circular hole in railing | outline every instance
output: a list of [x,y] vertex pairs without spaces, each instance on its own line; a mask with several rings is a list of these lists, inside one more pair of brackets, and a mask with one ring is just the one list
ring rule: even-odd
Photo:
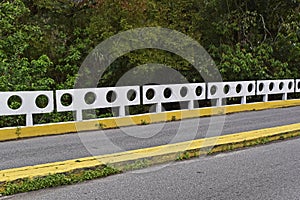
[[22,100],[20,96],[16,95],[12,95],[14,96],[10,96],[7,102],[7,104],[9,107],[10,108],[14,110],[16,110],[20,108],[22,104]]
[[127,99],[130,101],[132,101],[136,99],[137,93],[135,90],[132,89],[128,91],[127,94]]
[[293,86],[293,82],[289,82],[288,87],[289,90],[291,90]]
[[239,83],[236,87],[236,92],[239,93],[242,91],[242,85],[240,84]]
[[155,93],[154,89],[151,88],[147,90],[146,93],[146,98],[149,100],[153,99],[155,94]]
[[264,83],[260,83],[259,86],[259,91],[261,92],[264,88]]
[[203,88],[200,86],[199,86],[195,89],[195,93],[197,96],[201,96],[203,91]]
[[230,90],[230,86],[229,85],[225,85],[223,89],[224,93],[224,94],[228,94]]
[[214,84],[210,89],[210,91],[211,95],[215,95],[217,91],[217,88]]
[[248,91],[249,93],[252,92],[254,87],[253,88],[253,84],[249,84],[248,87]]
[[36,98],[35,102],[37,106],[37,107],[43,109],[41,108],[46,108],[48,106],[49,102],[49,100],[47,96],[45,95],[40,95]]
[[280,82],[279,86],[279,90],[282,90],[284,87],[284,83],[282,82]]
[[68,93],[66,93],[62,95],[60,100],[62,105],[65,106],[70,106],[72,104],[73,98],[72,100],[72,95]]
[[188,90],[188,88],[187,87],[183,87],[180,89],[180,93],[181,97],[186,97]]
[[111,90],[112,91],[107,92],[106,97],[107,102],[111,103],[115,102],[116,98],[117,100],[117,96],[116,92]]
[[274,83],[272,81],[269,85],[269,90],[272,91],[274,90]]
[[87,92],[84,97],[85,103],[89,105],[94,103],[96,100],[96,94],[93,92]]
[[172,90],[169,88],[165,88],[163,93],[165,98],[170,98],[172,94]]

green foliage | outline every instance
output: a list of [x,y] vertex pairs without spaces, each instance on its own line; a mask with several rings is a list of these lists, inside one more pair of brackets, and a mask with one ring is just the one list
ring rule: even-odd
[[183,152],[185,153],[181,153],[177,156],[176,161],[178,161],[187,160],[191,158],[190,154],[188,153],[190,152]]
[[142,119],[140,124],[143,125],[148,125],[150,123],[148,122],[147,121],[147,120]]
[[252,48],[248,46],[239,43],[232,47],[228,45],[222,45],[217,48],[213,46],[211,49],[212,53],[215,57],[219,67],[220,72],[223,76],[224,80],[230,80],[235,81],[239,76],[239,80],[259,80],[277,78],[275,79],[286,78],[291,77],[291,72],[288,68],[288,64],[275,59],[272,55],[273,53],[273,49],[270,45],[262,44],[256,47]]
[[15,135],[16,134],[18,138],[20,137],[21,133],[21,129],[22,128],[18,127],[16,129]]
[[[299,77],[299,71],[296,66],[299,66],[299,43],[300,45],[299,28],[300,15],[299,13],[300,5],[299,1],[282,1],[278,0],[274,1],[269,0],[239,1],[232,0],[220,1],[216,0],[206,4],[205,14],[209,17],[203,23],[207,29],[203,31],[205,40],[204,41],[213,57],[216,61],[225,80],[233,80],[240,79],[244,80],[255,79],[265,79],[294,78]],[[214,36],[210,35],[214,32]]]
[[172,116],[171,119],[171,121],[176,121],[176,119],[177,121],[176,116]]
[[[107,38],[120,32],[135,28],[161,26],[179,31],[195,39],[211,54],[219,69],[224,80],[243,80],[264,79],[299,78],[300,52],[300,2],[296,0],[242,0],[188,0],[184,1],[154,0],[127,0],[123,1],[107,0],[84,0],[80,1],[58,0],[5,0],[0,2],[0,91],[33,90],[53,90],[73,88],[82,62],[92,49]],[[149,63],[158,63],[170,66],[181,73],[188,81],[193,82],[203,81],[195,69],[185,60],[179,56],[168,52],[152,49],[145,49],[131,52],[114,61],[99,81],[99,86],[114,86],[123,75],[134,67]],[[34,116],[34,123],[40,123],[66,121],[73,119],[73,113],[54,113]],[[24,116],[16,117],[0,117],[0,127],[24,125]],[[151,69],[144,67],[138,69],[150,80]],[[145,107],[136,107],[130,109],[131,113],[145,112]],[[86,118],[100,117],[98,113],[94,114],[86,113]],[[173,77],[166,77],[166,83],[174,83]]]
[[9,182],[2,185],[2,189],[1,194],[6,195],[10,195],[23,192],[27,192],[36,190],[65,185],[68,185],[78,183],[88,180],[104,177],[115,174],[120,173],[118,169],[107,166],[102,169],[87,170],[79,173],[63,174],[57,174],[49,175],[45,177],[39,177],[31,179],[27,179],[21,180],[17,182]]
[[51,89],[51,85],[55,83],[51,78],[47,77],[47,72],[50,66],[53,64],[46,55],[42,55],[36,59],[32,59],[26,56],[26,51],[29,47],[31,42],[34,40],[39,40],[40,38],[41,31],[39,27],[24,23],[23,19],[29,16],[29,11],[20,0],[16,0],[14,1],[7,1],[1,2],[0,7],[1,18],[0,23],[0,75],[1,73],[0,82],[0,90],[3,91],[30,90],[45,89]]
[[[270,1],[254,0],[240,1],[230,0],[222,1],[216,0],[212,1],[194,0],[171,2],[165,0],[161,1],[132,0],[122,1],[82,1],[78,3],[66,0],[60,1],[46,1],[25,1],[31,12],[23,6],[20,12],[14,12],[18,16],[26,14],[30,16],[28,21],[39,31],[40,43],[34,42],[28,54],[32,57],[36,57],[37,53],[44,54],[50,58],[49,63],[45,65],[48,71],[47,75],[55,82],[48,80],[40,80],[48,85],[53,84],[56,89],[69,88],[73,87],[78,69],[84,58],[92,48],[107,38],[120,32],[134,28],[149,26],[160,26],[177,30],[190,36],[197,40],[208,49],[216,61],[225,80],[234,80],[240,76],[243,80],[252,79],[258,79],[296,77],[299,73],[296,67],[299,62],[299,12],[299,3],[295,1]],[[133,67],[147,63],[163,63],[179,71],[191,81],[201,81],[188,63],[177,56],[169,53],[155,50],[139,50],[124,56],[113,63],[101,79],[100,85],[113,86],[124,73]],[[24,66],[28,65],[25,59]],[[146,74],[148,69],[144,69]]]

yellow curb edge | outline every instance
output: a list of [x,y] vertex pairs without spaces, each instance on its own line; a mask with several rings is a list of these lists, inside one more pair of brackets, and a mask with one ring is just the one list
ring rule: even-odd
[[159,164],[197,156],[204,154],[214,153],[226,151],[244,147],[252,146],[258,144],[263,144],[269,142],[288,138],[298,136],[300,135],[300,123],[282,126],[239,133],[210,138],[206,138],[178,143],[136,150],[93,157],[80,158],[76,159],[39,165],[3,170],[0,171],[0,183],[18,180],[26,178],[41,177],[52,174],[65,173],[72,173],[72,171],[99,167],[108,165],[116,167],[121,170],[126,168],[128,165],[141,160],[147,160],[148,165]]

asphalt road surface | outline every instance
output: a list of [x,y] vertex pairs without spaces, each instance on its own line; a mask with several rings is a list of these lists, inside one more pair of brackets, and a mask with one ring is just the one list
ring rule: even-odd
[[185,120],[181,121],[172,122],[130,127],[100,131],[95,131],[71,134],[34,138],[15,141],[3,142],[0,143],[0,170],[5,169],[33,165],[79,158],[94,155],[99,155],[149,147],[190,140],[217,135],[229,134],[278,126],[296,123],[300,123],[300,107],[292,107],[288,108],[274,109],[262,111],[256,111],[232,114],[225,116],[218,116]]
[[178,199],[197,200],[291,200],[300,200],[300,138],[297,139],[282,141],[262,146],[253,147],[243,150],[219,154],[214,156],[202,157],[188,161],[178,162],[174,162],[168,165],[152,167],[140,170],[112,176],[75,185],[21,194],[14,196],[4,198],[11,200],[53,200],[51,199],[75,200],[90,199],[88,200],[113,199],[120,199],[124,200],[131,199],[149,199],[153,200],[157,199],[172,200]]

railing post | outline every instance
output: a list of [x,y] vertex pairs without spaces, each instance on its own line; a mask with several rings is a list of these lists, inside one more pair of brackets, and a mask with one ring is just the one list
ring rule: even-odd
[[282,97],[282,100],[287,100],[287,93],[284,93]]
[[76,110],[76,121],[82,121],[83,120],[82,115],[82,110]]
[[247,102],[247,97],[245,96],[244,95],[241,99],[241,104],[246,104]]
[[32,126],[33,124],[33,118],[31,113],[27,114],[26,115],[26,126]]
[[192,100],[188,102],[188,109],[190,110],[194,109],[194,100]]
[[125,111],[125,106],[120,106],[119,109],[119,117],[122,117],[126,116]]
[[218,107],[222,106],[222,98],[218,98],[217,100],[216,98],[216,106]]
[[156,106],[156,113],[158,113],[162,112],[162,107],[161,103],[157,103]]
[[263,100],[264,102],[268,102],[268,94],[264,95],[263,96]]

